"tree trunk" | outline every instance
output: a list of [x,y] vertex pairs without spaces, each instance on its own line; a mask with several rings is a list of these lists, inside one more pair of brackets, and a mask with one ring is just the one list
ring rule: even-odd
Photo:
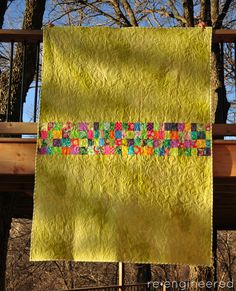
[[[23,44],[18,44],[15,57],[13,63],[13,74],[10,101],[10,114],[9,121],[19,121],[21,106],[21,102],[20,98],[21,94],[21,85],[23,66]],[[26,7],[24,15],[23,29],[41,29],[42,25],[43,14],[45,9],[45,0],[26,0]],[[22,97],[24,103],[26,95],[30,85],[32,82],[35,74],[37,45],[34,43],[26,43],[25,65],[24,84],[23,92]],[[1,87],[0,96],[0,116],[2,116],[0,121],[4,121],[6,115],[8,99],[8,86],[9,72],[4,72],[0,77],[0,89]]]
[[12,217],[11,216],[11,208],[12,204],[13,194],[5,193],[1,193],[0,200],[0,291],[4,291],[5,289],[5,281],[6,267],[7,251],[9,235],[11,224]]
[[0,28],[2,28],[4,20],[4,16],[7,9],[7,6],[8,0],[0,0]]
[[217,20],[219,13],[219,0],[211,0],[211,19],[212,25],[214,28],[217,22]]
[[206,23],[208,27],[212,25],[211,16],[211,5],[210,0],[201,0],[200,2],[201,6],[200,11],[200,21]]
[[221,55],[220,49],[220,45],[218,44],[213,44],[212,51],[212,83],[213,105],[213,111],[217,104],[217,107],[215,115],[215,123],[226,123],[228,111],[230,106],[230,104],[227,99],[226,94],[226,90],[224,82],[224,76],[223,59]]
[[187,0],[183,0],[182,4],[183,6],[184,16],[187,22],[186,25],[188,27],[193,27],[194,25],[194,18],[193,1],[191,0],[192,1]]
[[[211,78],[212,90],[212,101],[213,99],[212,106],[212,113],[215,114],[215,123],[226,123],[227,119],[227,116],[230,105],[227,99],[226,95],[226,91],[224,79],[224,61],[220,44],[213,44],[212,49],[212,74]],[[211,16],[211,21],[210,25],[212,25],[214,29],[222,28],[222,24],[225,17],[231,4],[232,0],[227,0],[224,5],[222,9],[222,13],[219,15],[219,0],[211,0],[211,6],[207,6],[208,11],[205,11],[207,15]],[[209,0],[204,0],[207,1]]]

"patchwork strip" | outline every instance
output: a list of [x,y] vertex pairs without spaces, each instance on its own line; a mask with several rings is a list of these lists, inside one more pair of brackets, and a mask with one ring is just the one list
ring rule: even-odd
[[67,122],[50,122],[40,124],[38,143],[38,153],[41,155],[120,155],[124,156],[131,155],[177,156],[211,156],[211,124],[187,123],[179,123],[127,122],[81,122],[77,123]]

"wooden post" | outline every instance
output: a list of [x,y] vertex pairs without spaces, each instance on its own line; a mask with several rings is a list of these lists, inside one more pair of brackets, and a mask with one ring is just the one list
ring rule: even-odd
[[119,291],[124,291],[124,264],[123,262],[119,262],[118,265],[118,285],[120,286]]
[[11,228],[11,219],[12,221],[11,212],[11,207],[12,203],[13,195],[12,193],[1,193],[0,198],[0,290],[5,290],[5,281],[6,269],[7,251],[9,235],[9,232]]

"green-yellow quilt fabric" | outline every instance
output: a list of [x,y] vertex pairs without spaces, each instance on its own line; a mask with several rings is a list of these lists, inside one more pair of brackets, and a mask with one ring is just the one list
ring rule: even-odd
[[31,261],[53,260],[69,260],[84,261],[177,264],[212,265],[212,164],[210,71],[211,29],[191,28],[126,28],[78,27],[56,27],[44,29],[42,92],[38,134],[38,146],[36,160],[36,174],[31,249]]

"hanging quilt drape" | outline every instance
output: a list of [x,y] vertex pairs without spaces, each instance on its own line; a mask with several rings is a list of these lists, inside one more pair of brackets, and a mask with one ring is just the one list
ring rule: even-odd
[[53,27],[44,30],[43,67],[41,107],[38,132],[38,146],[36,160],[36,174],[31,249],[31,260],[51,260],[66,259],[80,261],[88,261],[150,263],[173,263],[211,265],[212,215],[212,160],[210,72],[211,29],[191,28],[125,28],[77,27]]

